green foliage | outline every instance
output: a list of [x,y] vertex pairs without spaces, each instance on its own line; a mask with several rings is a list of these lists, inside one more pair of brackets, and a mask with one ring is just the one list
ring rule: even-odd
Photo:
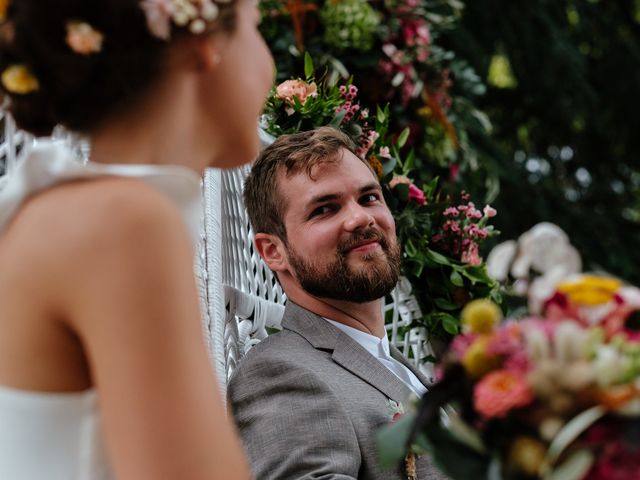
[[506,238],[515,238],[539,221],[552,221],[565,230],[584,258],[586,269],[608,271],[633,283],[640,283],[640,251],[635,247],[640,241],[640,60],[640,23],[638,19],[638,2],[575,0],[542,1],[476,0],[467,2],[463,18],[457,28],[446,31],[446,44],[469,62],[483,78],[490,78],[492,61],[498,54],[508,62],[514,82],[510,88],[489,84],[488,94],[476,102],[476,106],[488,114],[493,123],[495,140],[483,146],[496,163],[500,181],[500,193],[495,204],[501,213],[496,223]]

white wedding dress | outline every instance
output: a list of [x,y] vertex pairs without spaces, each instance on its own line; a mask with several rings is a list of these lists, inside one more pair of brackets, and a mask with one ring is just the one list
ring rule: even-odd
[[[104,447],[96,392],[92,390],[74,393],[53,393],[21,390],[0,385],[0,480],[102,480],[113,479]],[[38,143],[27,153],[10,176],[0,177],[0,234],[25,200],[31,195],[66,181],[97,178],[107,176],[123,176],[139,178],[170,197],[180,209],[187,226],[196,240],[201,232],[201,197],[200,180],[197,174],[185,167],[177,166],[82,164],[63,142],[46,140]]]

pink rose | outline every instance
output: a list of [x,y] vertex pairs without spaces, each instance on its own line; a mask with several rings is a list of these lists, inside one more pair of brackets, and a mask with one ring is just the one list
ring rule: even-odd
[[298,80],[287,80],[276,87],[276,96],[292,104],[294,103],[294,98],[297,98],[300,104],[304,105],[307,99],[308,98],[317,96],[317,87],[315,83],[308,84],[302,80],[296,79]]
[[413,184],[409,184],[409,199],[414,201],[420,205],[424,205],[426,202],[426,198],[424,192]]

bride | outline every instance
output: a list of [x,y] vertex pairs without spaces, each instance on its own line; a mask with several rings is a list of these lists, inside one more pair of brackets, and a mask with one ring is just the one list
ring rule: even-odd
[[273,62],[257,30],[258,12],[254,0],[13,0],[0,2],[0,81],[10,110],[19,126],[37,135],[48,135],[56,123],[90,137],[92,161],[82,166],[62,144],[42,140],[28,152],[0,189],[0,478],[16,480],[145,479],[247,479],[248,472],[235,431],[227,419],[203,341],[193,269],[193,237],[198,233],[200,215],[199,176],[207,166],[231,167],[251,160],[257,153],[256,121],[273,78]]

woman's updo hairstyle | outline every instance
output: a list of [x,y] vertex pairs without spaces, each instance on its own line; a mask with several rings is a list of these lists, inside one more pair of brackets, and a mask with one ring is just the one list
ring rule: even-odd
[[[37,135],[48,135],[57,123],[77,132],[90,132],[113,113],[136,102],[163,73],[165,51],[171,38],[185,34],[208,32],[219,29],[230,31],[235,27],[235,1],[217,0],[205,2],[198,0],[146,0],[152,7],[179,4],[189,7],[201,3],[213,4],[215,20],[205,23],[201,20],[197,28],[179,27],[174,18],[167,21],[169,35],[161,38],[152,29],[142,7],[144,0],[12,0],[0,29],[0,72],[3,76],[1,86],[9,100],[8,107],[18,126]],[[81,48],[72,49],[67,38],[70,22],[87,26],[100,37],[100,43],[81,53]],[[8,88],[4,73],[16,66],[31,74],[38,87],[20,91],[16,88]]]

